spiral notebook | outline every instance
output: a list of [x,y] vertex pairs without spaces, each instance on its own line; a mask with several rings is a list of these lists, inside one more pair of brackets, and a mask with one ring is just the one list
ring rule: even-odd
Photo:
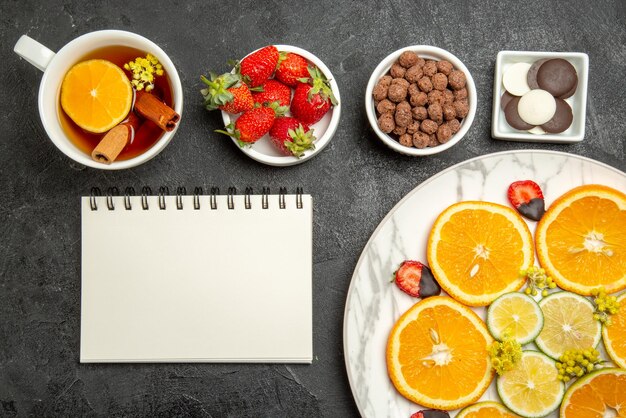
[[80,362],[273,362],[310,363],[312,359],[312,198],[298,190],[296,194],[262,192],[238,194],[232,188],[223,196],[215,189],[205,196],[198,190],[189,196],[180,188],[175,196],[163,189],[155,196],[148,190],[137,196],[131,190],[120,197],[114,188],[106,196],[100,196],[97,190],[82,198],[82,265]]

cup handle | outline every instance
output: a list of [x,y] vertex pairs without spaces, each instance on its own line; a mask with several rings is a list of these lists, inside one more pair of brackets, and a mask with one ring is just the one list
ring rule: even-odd
[[27,61],[42,71],[45,71],[47,66],[55,55],[55,53],[40,43],[26,35],[22,35],[15,45],[14,48],[14,52]]

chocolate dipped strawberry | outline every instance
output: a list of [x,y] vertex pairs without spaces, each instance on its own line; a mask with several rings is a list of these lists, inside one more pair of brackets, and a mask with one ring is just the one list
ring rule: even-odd
[[508,189],[508,198],[513,207],[522,215],[532,220],[539,221],[545,212],[545,204],[543,194],[539,185],[533,181],[529,180],[524,180],[522,181],[517,181],[511,184]]
[[329,111],[332,106],[338,103],[333,93],[329,82],[319,69],[315,67],[309,67],[308,71],[310,76],[309,78],[301,79],[302,83],[298,84],[295,90],[291,105],[291,114],[302,122],[310,125],[317,122]]
[[403,262],[395,273],[395,283],[402,291],[414,297],[426,298],[432,296],[439,295],[441,291],[441,287],[435,279],[430,269],[425,265],[419,261],[407,260]]

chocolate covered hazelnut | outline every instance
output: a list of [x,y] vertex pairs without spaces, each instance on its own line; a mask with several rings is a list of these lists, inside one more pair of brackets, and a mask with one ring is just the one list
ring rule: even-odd
[[386,75],[381,78],[375,86],[373,90],[373,97],[375,101],[380,101],[386,98],[389,86],[392,80],[392,76]]
[[431,77],[423,76],[417,83],[419,88],[424,92],[426,93],[430,92],[433,88],[432,82],[430,78]]
[[416,83],[411,83],[408,89],[408,94],[411,96],[415,95],[421,92],[419,89],[419,88]]
[[437,138],[437,141],[441,144],[443,144],[449,141],[452,136],[452,132],[450,128],[447,124],[442,124],[438,129],[436,134]]
[[417,106],[412,109],[412,114],[414,119],[418,121],[422,121],[426,119],[428,116],[428,112],[426,108],[426,107],[421,106]]
[[451,104],[455,99],[455,97],[453,91],[449,89],[445,89],[443,92],[444,99],[443,102],[445,104]]
[[423,67],[423,71],[425,76],[432,77],[437,71],[436,61],[431,60],[427,60],[424,65]]
[[443,122],[443,113],[442,106],[438,103],[434,103],[429,105],[428,109],[428,114],[430,119],[440,124]]
[[428,97],[426,93],[420,91],[419,93],[415,95],[411,95],[410,100],[410,104],[413,106],[423,106],[427,104],[428,102]]
[[400,78],[404,77],[406,70],[407,69],[403,67],[399,64],[395,63],[391,66],[390,72],[391,76],[395,78]]
[[392,83],[389,87],[387,95],[388,99],[393,102],[397,103],[401,102],[406,99],[407,94],[408,86],[404,86],[403,84],[397,83]]
[[396,107],[395,116],[395,120],[396,126],[405,127],[411,123],[413,118],[412,115],[411,105],[405,101],[401,101]]
[[423,77],[423,67],[420,67],[416,65],[414,65],[406,70],[405,76],[405,79],[411,83],[416,83],[419,79]]
[[437,72],[442,73],[447,76],[453,70],[453,66],[450,62],[445,60],[442,60],[437,62]]
[[416,63],[414,64],[419,66],[422,67],[424,66],[426,61],[422,58],[418,56],[418,59]]
[[400,144],[408,147],[412,147],[413,145],[413,135],[407,134],[402,134],[404,135],[400,135],[399,140],[398,140]]
[[394,113],[396,108],[396,106],[394,103],[387,99],[382,99],[376,106],[376,110],[377,110],[379,114],[390,113]]
[[464,100],[468,98],[468,92],[466,88],[461,88],[463,89],[455,90],[454,93],[454,100]]
[[443,115],[443,116],[446,121],[449,121],[456,118],[456,111],[454,107],[451,103],[444,103],[442,107]]
[[409,68],[413,66],[417,63],[419,58],[417,54],[415,52],[411,51],[406,51],[402,53],[398,59],[398,63],[403,67],[405,68]]
[[455,90],[459,90],[465,87],[466,85],[466,77],[464,73],[460,71],[456,70],[452,70],[454,71],[451,71],[448,77],[448,81],[451,87]]
[[432,91],[428,93],[428,104],[431,105],[435,103],[442,104],[443,104],[444,100],[444,96],[442,92],[438,90],[432,90]]
[[408,88],[410,84],[406,79],[402,78],[393,78],[390,85],[393,85],[398,84],[408,89]]
[[436,134],[430,134],[429,137],[429,141],[428,146],[430,147],[434,147],[439,145],[438,141],[437,140]]
[[387,133],[389,133],[393,131],[395,127],[395,123],[393,114],[389,113],[386,113],[381,115],[378,119],[378,125],[382,132]]
[[406,127],[402,127],[396,126],[392,132],[394,134],[398,136],[404,135],[406,132]]
[[457,117],[461,118],[465,118],[469,112],[469,106],[467,101],[465,100],[458,100],[452,103],[455,109],[456,115]]
[[419,122],[414,120],[406,127],[406,133],[411,134],[413,134],[419,131],[420,125],[420,123]]
[[445,123],[447,124],[445,125],[449,126],[453,135],[457,133],[459,130],[461,125],[458,119],[453,119]]
[[423,132],[416,132],[417,133],[414,133],[412,138],[413,142],[413,145],[417,148],[422,149],[427,147],[430,141],[429,135]]
[[432,82],[434,89],[441,91],[445,90],[448,84],[448,79],[446,75],[442,73],[437,73],[432,76]]
[[438,128],[438,124],[435,121],[428,119],[421,121],[420,129],[427,134],[432,134],[436,132]]

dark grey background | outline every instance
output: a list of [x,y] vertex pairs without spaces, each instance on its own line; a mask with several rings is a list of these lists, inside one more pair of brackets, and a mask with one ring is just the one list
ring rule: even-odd
[[[280,1],[90,1],[0,1],[0,232],[0,416],[176,416],[245,417],[358,416],[344,368],[342,333],[345,299],[356,260],[375,227],[402,196],[440,170],[472,157],[498,151],[521,149],[552,149],[587,156],[624,170],[626,166],[626,103],[624,99],[626,68],[626,4],[623,0],[505,1],[318,1],[299,4]],[[206,364],[154,365],[79,365],[80,222],[79,199],[93,186],[113,186],[192,187],[266,186],[302,187],[314,196],[314,360],[312,365],[232,365]],[[80,34],[101,29],[122,29],[140,33],[160,45],[176,64],[184,87],[185,105],[182,123],[174,140],[159,156],[142,166],[117,173],[77,167],[50,143],[38,119],[37,94],[41,73],[11,51],[20,34],[27,34],[55,51]],[[226,61],[270,43],[292,44],[311,51],[325,62],[338,81],[343,102],[341,122],[334,139],[318,157],[292,168],[274,168],[251,161],[228,139],[212,132],[220,125],[219,113],[207,114],[201,104],[199,75],[210,69],[226,71]],[[363,95],[368,78],[379,61],[392,51],[413,44],[429,44],[447,49],[464,61],[476,81],[479,101],[475,122],[462,143],[439,155],[419,159],[402,156],[386,148],[370,131],[363,107]],[[590,71],[585,141],[574,145],[526,144],[493,140],[490,136],[492,85],[496,54],[502,49],[588,52]]]

